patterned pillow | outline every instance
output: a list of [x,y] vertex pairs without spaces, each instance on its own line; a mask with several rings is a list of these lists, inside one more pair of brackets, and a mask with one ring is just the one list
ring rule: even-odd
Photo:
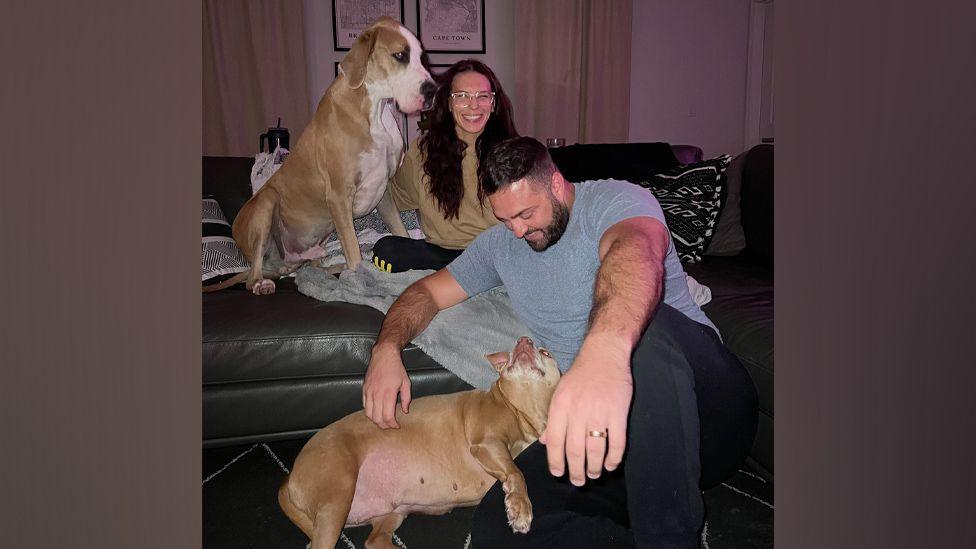
[[[372,212],[361,218],[354,220],[354,227],[358,233],[366,228],[370,228],[381,234],[390,234],[390,231],[375,208]],[[404,223],[405,227],[408,231],[420,228],[416,209],[400,212],[401,219]],[[337,235],[333,234],[328,240],[334,239]]]
[[217,201],[211,198],[203,198],[202,203],[202,255],[201,260],[203,281],[215,283],[247,270],[249,266],[241,251],[232,237],[231,228]]
[[648,179],[636,183],[648,189],[654,194],[661,206],[677,252],[682,262],[689,263],[699,262],[713,234],[727,191],[726,184],[726,172],[731,160],[730,154],[692,164],[684,165],[653,175]]

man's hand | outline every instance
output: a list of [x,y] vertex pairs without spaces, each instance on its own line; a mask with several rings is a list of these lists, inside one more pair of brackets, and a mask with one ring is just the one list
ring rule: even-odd
[[[585,483],[584,473],[592,479],[598,478],[604,468],[611,472],[621,463],[626,445],[628,414],[633,391],[629,352],[602,352],[596,357],[592,347],[584,346],[571,367],[558,384],[549,408],[547,427],[539,440],[546,445],[550,472],[557,477],[564,473],[564,465],[568,462],[570,481],[578,487]],[[606,438],[588,435],[592,431],[608,432]]]
[[400,394],[401,406],[404,413],[408,413],[409,404],[411,399],[410,392],[410,382],[398,350],[385,347],[374,347],[363,385],[363,404],[367,417],[381,428],[399,428],[396,418],[396,407],[397,395]]
[[363,404],[367,417],[382,428],[399,428],[395,415],[397,395],[399,394],[403,412],[407,414],[411,398],[410,384],[400,353],[408,343],[425,329],[437,313],[466,299],[467,295],[448,270],[445,268],[416,281],[404,290],[387,312],[373,349],[363,386]]

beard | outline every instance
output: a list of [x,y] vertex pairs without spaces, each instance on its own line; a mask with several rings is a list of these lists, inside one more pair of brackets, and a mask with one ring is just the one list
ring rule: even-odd
[[533,242],[526,239],[526,243],[536,252],[541,252],[556,244],[564,233],[568,224],[570,216],[569,209],[563,204],[557,201],[554,197],[550,197],[550,201],[553,209],[552,217],[550,223],[545,227],[539,230],[543,236],[538,242]]

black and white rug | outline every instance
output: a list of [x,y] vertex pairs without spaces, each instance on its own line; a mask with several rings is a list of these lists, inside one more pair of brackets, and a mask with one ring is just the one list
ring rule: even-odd
[[[210,549],[263,548],[304,549],[308,543],[307,537],[278,509],[277,488],[306,441],[299,440],[204,450],[203,455],[203,548]],[[702,545],[703,549],[764,549],[773,547],[773,485],[750,470],[743,469],[729,481],[705,493],[707,516]],[[468,529],[474,508],[463,508],[441,516],[411,515],[397,531],[394,542],[405,549],[466,549],[470,541]],[[336,549],[362,549],[371,527],[347,528],[336,545]]]

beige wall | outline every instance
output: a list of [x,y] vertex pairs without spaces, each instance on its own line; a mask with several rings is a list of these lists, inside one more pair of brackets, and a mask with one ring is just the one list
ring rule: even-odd
[[[724,153],[735,154],[745,149],[746,88],[751,0],[635,0],[632,30],[630,122],[630,141],[664,141],[676,144],[694,144],[702,147],[707,158]],[[345,52],[333,52],[331,12],[331,1],[305,0],[307,30],[306,55],[310,63],[309,94],[312,110],[334,76],[333,62],[341,60]],[[527,0],[486,0],[486,54],[472,56],[485,62],[495,70],[508,94],[514,98],[514,2]],[[405,25],[416,32],[416,1],[404,0]],[[448,64],[467,56],[456,54],[432,54],[431,61],[436,64]],[[414,120],[407,127],[415,127]]]
[[634,2],[634,15],[632,32],[630,141],[663,141],[675,144],[694,144],[703,148],[706,158],[724,153],[735,154],[744,150],[746,86],[750,0],[645,0]]

